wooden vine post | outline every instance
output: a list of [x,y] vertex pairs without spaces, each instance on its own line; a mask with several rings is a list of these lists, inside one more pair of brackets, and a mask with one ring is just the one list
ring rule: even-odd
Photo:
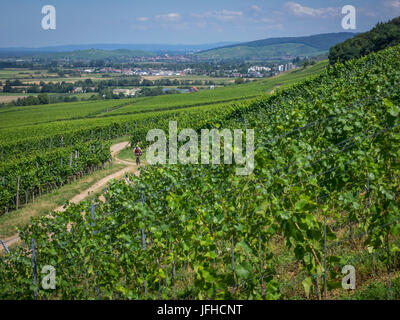
[[18,211],[19,205],[19,199],[20,183],[20,176],[18,176],[17,181],[17,186],[16,201],[16,208]]

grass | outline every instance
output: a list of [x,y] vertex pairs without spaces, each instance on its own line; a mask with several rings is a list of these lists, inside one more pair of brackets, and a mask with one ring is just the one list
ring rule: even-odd
[[400,300],[400,277],[397,273],[397,277],[392,277],[391,298],[389,292],[388,282],[387,278],[382,280],[382,278],[378,280],[374,279],[375,281],[364,286],[356,291],[351,291],[347,294],[342,295],[337,298],[343,300],[390,300],[390,298],[393,300]]
[[10,102],[18,100],[20,98],[24,98],[24,96],[15,95],[13,96],[4,96],[0,95],[0,103],[10,103]]
[[126,99],[122,99],[120,100],[91,101],[64,103],[32,106],[12,107],[5,107],[0,109],[0,128],[5,128],[22,126],[66,120],[87,116],[96,113],[107,112],[107,110],[130,101]]
[[[61,78],[58,74],[52,73],[46,72],[48,71],[23,68],[5,68],[0,70],[0,81],[3,81],[3,84],[6,80],[13,79],[18,79],[26,83],[31,83],[33,82],[38,83],[42,81],[46,83],[49,82],[63,82],[61,81],[70,82],[74,82],[87,79],[89,78],[93,80],[107,80],[112,79],[113,75],[101,73],[97,74],[84,74],[80,77],[74,76],[71,77],[67,75]],[[103,75],[107,75],[107,77],[103,77]]]
[[133,149],[129,147],[127,148],[126,148],[119,153],[118,158],[122,160],[131,161],[136,161],[136,159],[134,155],[133,150]]
[[[111,144],[113,145],[121,142],[130,141],[130,139],[131,137],[126,135],[126,136],[119,137],[111,140]],[[118,156],[118,158],[120,158],[120,154],[122,153],[119,153]]]
[[36,96],[39,94],[35,93],[8,93],[0,92],[0,97],[7,96],[19,96],[23,97],[30,96]]
[[199,80],[202,81],[212,81],[217,85],[226,84],[230,84],[234,83],[235,79],[231,77],[232,78],[226,77],[213,77],[201,75],[184,75],[180,76],[145,76],[142,78],[153,81],[155,80],[166,79],[182,81],[186,80],[193,81]]
[[126,166],[119,164],[114,164],[111,168],[107,168],[103,170],[96,171],[96,172],[72,183],[64,186],[48,194],[43,195],[40,197],[36,198],[34,202],[22,207],[20,210],[12,211],[10,213],[0,216],[0,239],[11,236],[16,233],[16,227],[22,227],[29,223],[31,218],[43,215],[61,206],[67,201],[87,189],[92,185],[99,180],[124,168]]
[[11,78],[19,78],[23,76],[28,76],[25,74],[19,74],[22,73],[28,73],[33,74],[34,71],[33,70],[21,68],[22,69],[16,68],[7,68],[3,69],[0,69],[0,80],[5,80]]
[[[340,256],[340,262],[331,265],[328,274],[328,300],[384,300],[388,299],[388,280],[386,266],[382,260],[384,257],[384,250],[375,252],[375,268],[372,264],[372,258],[368,251],[365,243],[366,237],[360,238],[353,241],[349,241],[348,228],[346,227],[335,232],[338,238],[347,240],[336,247],[332,247],[328,252],[328,260],[330,256]],[[302,283],[303,280],[309,276],[304,270],[300,261],[296,260],[293,249],[288,249],[285,244],[283,237],[276,236],[268,242],[268,248],[266,252],[273,254],[270,262],[270,266],[279,283],[279,288],[282,300],[307,299]],[[356,290],[352,291],[347,291],[342,288],[341,283],[342,279],[341,268],[346,265],[353,265],[356,270]],[[400,254],[392,254],[392,276],[393,299],[400,299],[400,271],[399,273],[400,258]],[[317,299],[317,293],[314,284],[309,299]],[[319,276],[319,284],[321,292],[321,297],[323,297],[323,277]],[[395,237],[391,237],[390,242],[399,246],[399,243]],[[328,246],[333,243],[329,241]]]

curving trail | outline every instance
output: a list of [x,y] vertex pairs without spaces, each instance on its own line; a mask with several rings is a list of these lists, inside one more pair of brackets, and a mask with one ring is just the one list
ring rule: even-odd
[[[111,146],[110,150],[113,158],[116,163],[122,164],[126,165],[126,167],[115,173],[103,178],[95,183],[89,188],[77,195],[72,198],[69,202],[76,204],[85,199],[90,194],[98,191],[102,188],[107,185],[108,182],[114,179],[119,179],[125,176],[128,172],[138,175],[139,173],[137,169],[136,163],[119,159],[118,160],[117,155],[124,149],[131,144],[128,142],[122,142]],[[5,244],[9,247],[14,244],[20,241],[19,235],[16,234],[3,240]],[[55,211],[62,212],[66,210],[62,205],[54,210]],[[0,245],[0,251],[4,250],[3,246]]]
[[[76,204],[85,199],[89,194],[99,191],[103,187],[107,185],[107,183],[113,179],[119,179],[125,176],[129,172],[133,172],[138,175],[137,167],[135,163],[121,160],[116,157],[116,155],[131,144],[128,142],[121,142],[110,147],[111,154],[115,162],[126,165],[126,167],[115,173],[103,178],[92,185],[91,187],[72,198],[69,202]],[[61,206],[54,210],[57,211],[62,212],[66,209],[62,206]]]

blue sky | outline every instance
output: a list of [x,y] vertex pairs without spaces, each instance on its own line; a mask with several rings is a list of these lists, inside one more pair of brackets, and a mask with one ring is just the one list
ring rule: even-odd
[[[248,41],[272,37],[309,35],[313,34],[344,31],[341,26],[342,15],[341,8],[345,5],[353,5],[357,10],[357,32],[367,31],[379,21],[386,21],[400,15],[400,0],[270,0],[144,0],[14,0],[0,0],[0,47],[9,47],[24,46],[35,47],[55,45],[109,43],[146,43],[193,44],[212,43],[224,41]],[[41,10],[44,5],[53,5],[56,9],[57,30],[43,30],[41,26],[42,15]]]

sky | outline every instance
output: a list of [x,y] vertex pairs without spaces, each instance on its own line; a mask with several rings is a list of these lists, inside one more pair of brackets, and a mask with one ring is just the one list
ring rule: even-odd
[[[0,47],[36,47],[60,45],[87,44],[196,44],[224,42],[243,42],[274,37],[301,36],[323,33],[348,31],[361,32],[369,30],[378,22],[384,22],[400,15],[400,0],[276,0],[115,0],[0,0]],[[343,30],[341,22],[343,18],[342,9],[344,5],[353,5],[356,9],[356,30]],[[42,29],[42,8],[46,5],[53,5],[56,10],[56,30],[46,30]]]

